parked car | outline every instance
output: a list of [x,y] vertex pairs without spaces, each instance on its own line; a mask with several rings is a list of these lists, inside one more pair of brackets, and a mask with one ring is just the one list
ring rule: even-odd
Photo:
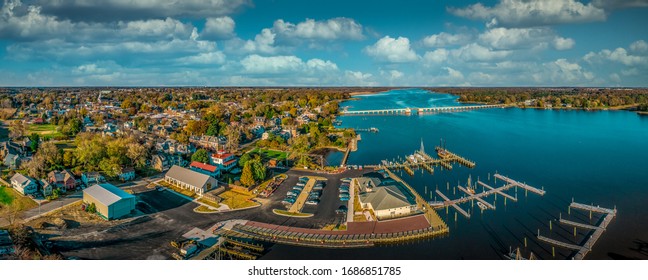
[[347,196],[348,197],[340,197],[340,201],[347,201],[351,198]]
[[343,205],[342,205],[335,210],[336,214],[346,214],[348,210],[347,206]]
[[320,202],[319,201],[318,199],[311,199],[313,200],[309,200],[305,202],[305,204],[312,205],[316,205]]

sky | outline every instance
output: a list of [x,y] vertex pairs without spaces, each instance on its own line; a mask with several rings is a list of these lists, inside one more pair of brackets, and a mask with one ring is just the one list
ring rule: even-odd
[[648,81],[648,0],[500,0],[496,1],[398,0],[351,1],[327,0],[1,0],[0,21],[0,86],[570,86],[601,87],[606,86],[647,87]]

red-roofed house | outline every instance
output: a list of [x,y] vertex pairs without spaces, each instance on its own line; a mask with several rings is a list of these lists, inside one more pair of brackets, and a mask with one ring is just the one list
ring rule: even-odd
[[221,169],[227,171],[231,170],[233,168],[237,165],[238,160],[234,154],[228,153],[227,154],[224,150],[220,150],[216,153],[211,155],[211,160],[213,164],[217,166]]
[[195,161],[193,161],[190,165],[190,169],[203,174],[216,178],[220,176],[220,169],[216,166]]

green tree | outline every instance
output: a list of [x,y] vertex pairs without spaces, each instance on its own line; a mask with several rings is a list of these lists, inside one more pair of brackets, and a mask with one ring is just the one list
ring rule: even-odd
[[209,156],[208,152],[204,149],[199,149],[192,155],[191,160],[194,161],[205,163],[208,163],[209,161]]
[[261,161],[260,158],[257,158],[251,161],[252,169],[254,176],[253,176],[256,181],[261,181],[265,179],[266,173],[266,168]]
[[33,152],[34,152],[38,150],[40,140],[40,136],[36,133],[32,133],[30,137],[29,136],[31,143],[30,142],[30,147],[32,151]]
[[252,168],[252,164],[249,160],[245,165],[243,169],[240,181],[244,186],[249,187],[254,185],[255,181],[253,172]]
[[96,213],[96,207],[95,203],[91,203],[91,204],[87,206],[86,211],[90,213]]

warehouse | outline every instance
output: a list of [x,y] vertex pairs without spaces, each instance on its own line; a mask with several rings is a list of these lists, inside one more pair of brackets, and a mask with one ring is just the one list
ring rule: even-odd
[[100,184],[96,184],[83,190],[83,202],[89,205],[93,203],[95,204],[97,213],[101,215],[104,218],[109,220],[113,219],[117,219],[129,214],[135,209],[136,199],[135,201],[135,196],[131,195],[109,183],[104,183]]

